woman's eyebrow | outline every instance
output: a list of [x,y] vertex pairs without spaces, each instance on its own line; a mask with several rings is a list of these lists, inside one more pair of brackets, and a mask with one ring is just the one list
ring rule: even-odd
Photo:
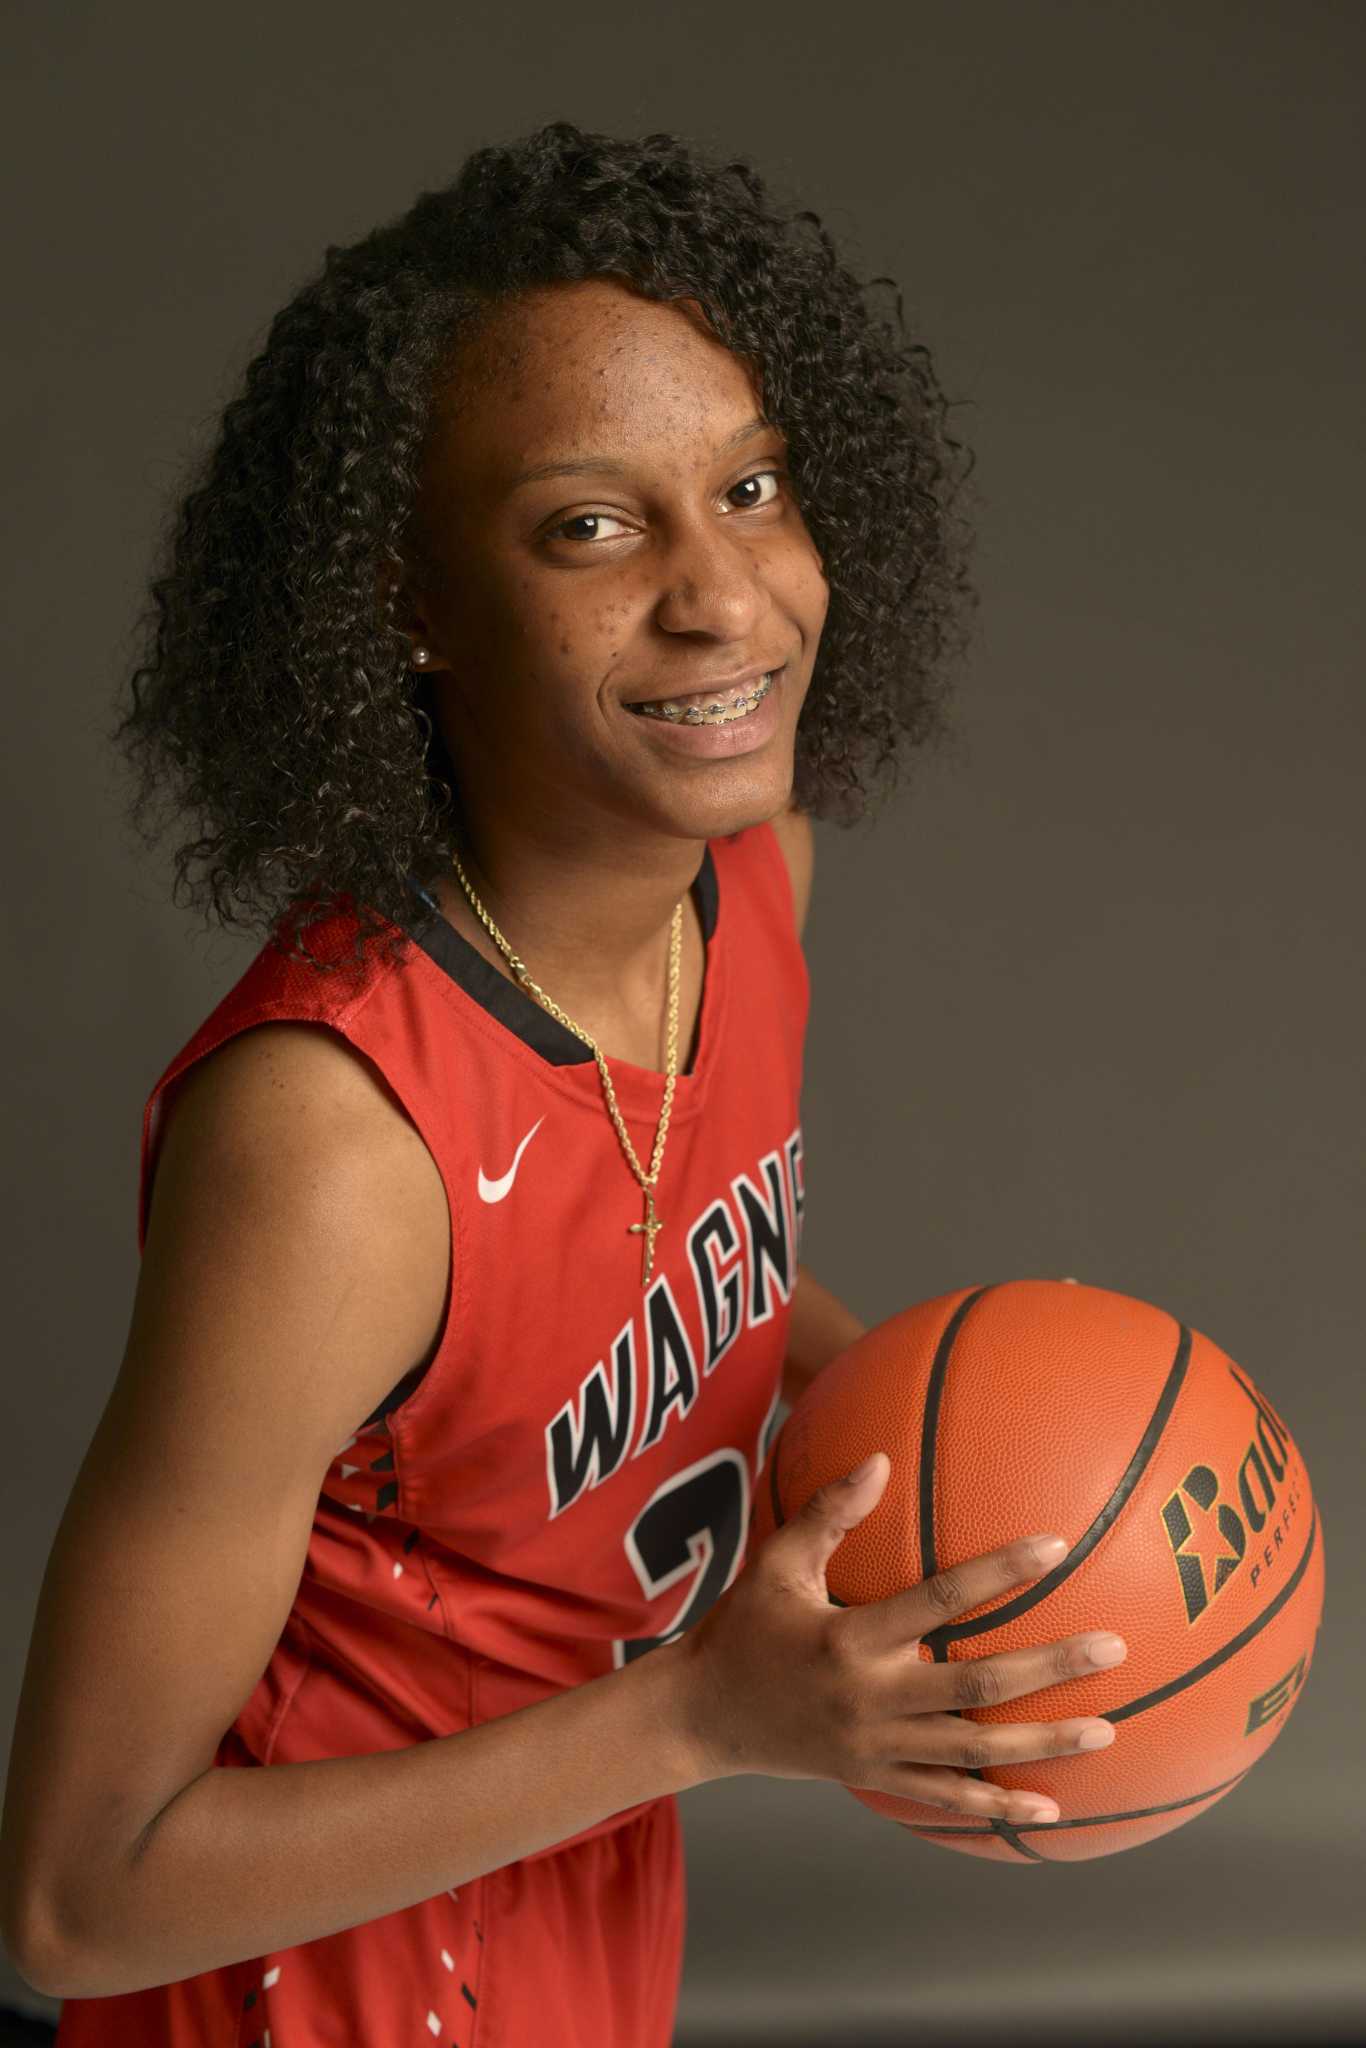
[[[626,465],[607,457],[590,456],[578,459],[547,463],[530,468],[517,474],[507,487],[510,492],[529,482],[555,475],[572,475],[592,473],[623,475],[627,473]],[[715,456],[726,454],[757,434],[778,430],[773,422],[756,417],[743,425],[718,446]]]

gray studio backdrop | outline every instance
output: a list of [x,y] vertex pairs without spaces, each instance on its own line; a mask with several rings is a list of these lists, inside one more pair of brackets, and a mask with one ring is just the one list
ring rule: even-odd
[[1156,1843],[1090,1865],[997,1868],[914,1841],[832,1786],[747,1778],[686,1796],[690,1926],[679,2043],[982,2040],[1344,2039],[1364,2031],[1362,1811],[1362,1069],[1361,151],[1362,8],[1323,4],[754,6],[450,8],[66,5],[8,9],[13,63],[2,122],[18,197],[6,435],[10,475],[5,1068],[11,1134],[3,1720],[9,1728],[47,1549],[121,1355],[135,1278],[139,1112],[151,1083],[255,949],[199,930],[168,902],[169,858],[144,859],[123,830],[117,774],[99,739],[169,497],[277,307],[322,256],[453,171],[468,149],[560,116],[624,135],[668,127],[753,158],[783,191],[818,209],[864,274],[895,274],[978,453],[981,615],[958,691],[958,751],[924,762],[874,824],[821,830],[808,942],[814,997],[804,1104],[809,1265],[870,1321],[945,1289],[1018,1275],[1070,1275],[1157,1301],[1210,1335],[1260,1382],[1299,1436],[1324,1516],[1329,1594],[1315,1668],[1281,1738],[1244,1784],[1208,1814]]

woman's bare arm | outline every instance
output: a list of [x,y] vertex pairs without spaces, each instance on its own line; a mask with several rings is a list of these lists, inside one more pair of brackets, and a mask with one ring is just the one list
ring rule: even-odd
[[441,1178],[420,1136],[366,1063],[326,1028],[278,1022],[241,1034],[186,1074],[168,1111],[126,1352],[55,1538],[41,1591],[12,1749],[0,1849],[2,1928],[15,1963],[34,1986],[60,1998],[132,1991],[328,1934],[415,1903],[694,1778],[670,1708],[672,1665],[665,1646],[624,1671],[481,1728],[390,1753],[239,1771],[211,1768],[215,1750],[267,1665],[298,1590],[319,1490],[336,1450],[406,1371],[429,1354],[442,1322],[449,1269],[449,1218]]

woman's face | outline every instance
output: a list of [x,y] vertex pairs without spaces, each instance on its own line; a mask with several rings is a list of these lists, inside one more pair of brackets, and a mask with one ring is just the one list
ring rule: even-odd
[[[472,820],[487,805],[535,830],[654,832],[693,840],[725,835],[785,809],[791,793],[794,738],[829,600],[821,565],[786,476],[783,435],[758,423],[758,393],[741,361],[713,338],[694,305],[652,301],[605,279],[532,292],[496,313],[438,399],[424,460],[407,616],[431,657],[435,711]],[[690,746],[692,732],[626,710],[627,701],[677,699],[748,671],[782,668],[765,703],[751,717],[706,733],[707,753]]]

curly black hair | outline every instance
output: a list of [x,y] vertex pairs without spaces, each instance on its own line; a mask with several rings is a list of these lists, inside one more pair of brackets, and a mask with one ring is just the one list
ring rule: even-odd
[[[322,270],[279,311],[164,532],[128,708],[108,735],[139,775],[129,817],[148,845],[174,816],[193,820],[194,836],[176,850],[174,893],[226,928],[269,929],[275,945],[320,967],[300,930],[305,918],[347,908],[357,916],[353,961],[373,939],[401,954],[420,911],[408,878],[428,885],[459,843],[459,788],[395,609],[433,395],[492,311],[530,288],[610,276],[655,299],[694,298],[716,336],[752,369],[767,417],[787,435],[789,470],[830,590],[826,619],[796,738],[793,801],[810,815],[849,825],[866,813],[872,784],[895,780],[905,749],[948,738],[946,662],[963,651],[977,594],[966,573],[973,534],[959,507],[973,457],[946,429],[948,406],[925,345],[907,342],[900,294],[890,277],[858,282],[815,213],[776,203],[747,159],[717,163],[669,132],[623,141],[557,120],[516,141],[473,150],[454,180],[348,246],[327,247]],[[892,287],[896,312],[873,313],[865,299],[875,286]]]

